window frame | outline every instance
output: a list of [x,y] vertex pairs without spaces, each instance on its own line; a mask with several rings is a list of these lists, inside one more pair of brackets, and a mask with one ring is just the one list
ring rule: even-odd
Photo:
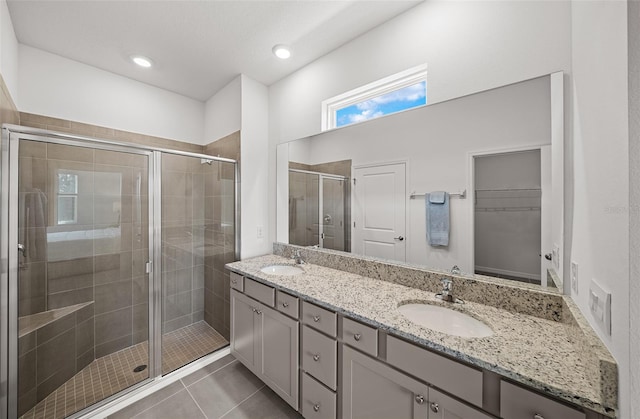
[[[325,131],[337,128],[337,112],[342,109],[416,84],[424,81],[426,91],[427,73],[427,64],[422,64],[351,90],[323,101],[321,105],[322,110],[321,131]],[[417,107],[413,107],[405,110],[415,109]],[[356,123],[341,126],[349,126]],[[403,112],[404,110],[393,113]]]
[[[73,225],[78,223],[78,206],[79,184],[79,175],[72,170],[62,169],[58,169],[56,181],[56,205],[55,207],[56,211],[55,215],[56,219],[56,225],[60,226],[65,225]],[[61,197],[63,199],[71,199],[73,209],[73,219],[69,220],[60,220],[60,212],[59,210]],[[60,175],[70,175],[75,177],[75,193],[60,192]]]

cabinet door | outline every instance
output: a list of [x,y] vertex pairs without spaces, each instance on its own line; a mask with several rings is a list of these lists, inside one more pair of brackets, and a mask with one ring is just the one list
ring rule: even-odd
[[361,418],[374,419],[378,418],[383,419],[393,418],[398,419],[426,419],[428,414],[428,386],[413,379],[372,358],[343,345],[342,375],[343,413],[343,419],[352,419]]
[[492,419],[492,416],[484,413],[468,405],[458,401],[430,387],[429,392],[429,419]]
[[256,365],[259,341],[260,340],[256,339],[258,322],[253,321],[256,316],[256,307],[258,303],[232,289],[231,292],[231,311],[230,338],[231,354],[234,356],[252,371],[256,372]]
[[281,397],[295,409],[298,410],[298,399],[299,377],[298,371],[299,357],[299,331],[298,322],[289,318],[275,310],[259,304],[257,318],[260,325],[259,344],[260,350],[257,363],[260,378]]

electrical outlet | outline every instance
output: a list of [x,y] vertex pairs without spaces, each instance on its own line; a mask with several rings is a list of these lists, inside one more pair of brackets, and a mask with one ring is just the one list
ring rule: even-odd
[[590,312],[595,320],[607,335],[611,335],[611,293],[606,291],[593,280],[592,279],[590,286],[588,303]]
[[264,238],[264,231],[263,226],[258,226],[257,229],[257,238],[260,239]]
[[575,294],[578,294],[578,264],[572,260],[571,265],[571,270],[570,274],[571,282],[571,287]]

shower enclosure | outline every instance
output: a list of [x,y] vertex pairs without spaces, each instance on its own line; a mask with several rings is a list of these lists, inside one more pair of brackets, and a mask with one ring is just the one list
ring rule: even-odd
[[338,175],[295,169],[289,169],[289,243],[304,246],[310,246],[317,245],[322,248],[326,248],[335,250],[350,251],[350,231],[348,218],[350,203],[350,198],[348,178]]
[[228,159],[53,133],[47,131],[11,126],[2,129],[2,218],[0,227],[3,267],[0,287],[2,347],[2,389],[2,409],[10,417],[65,417],[121,395],[123,391],[142,386],[228,344],[229,332],[228,278],[223,265],[237,258],[236,187],[236,162]]

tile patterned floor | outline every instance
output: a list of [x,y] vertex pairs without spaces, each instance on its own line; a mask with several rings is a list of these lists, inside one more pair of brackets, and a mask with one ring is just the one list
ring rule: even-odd
[[177,419],[279,419],[283,418],[298,419],[303,418],[232,356],[228,355],[126,407],[112,415],[107,419]]
[[[95,360],[63,385],[22,416],[23,419],[34,419],[38,418],[54,419],[63,418],[145,379],[148,377],[148,369],[137,373],[133,371],[136,366],[148,363],[148,343],[144,342]],[[204,322],[199,322],[174,331],[163,336],[163,373],[167,373],[227,345],[228,341],[216,331]]]

